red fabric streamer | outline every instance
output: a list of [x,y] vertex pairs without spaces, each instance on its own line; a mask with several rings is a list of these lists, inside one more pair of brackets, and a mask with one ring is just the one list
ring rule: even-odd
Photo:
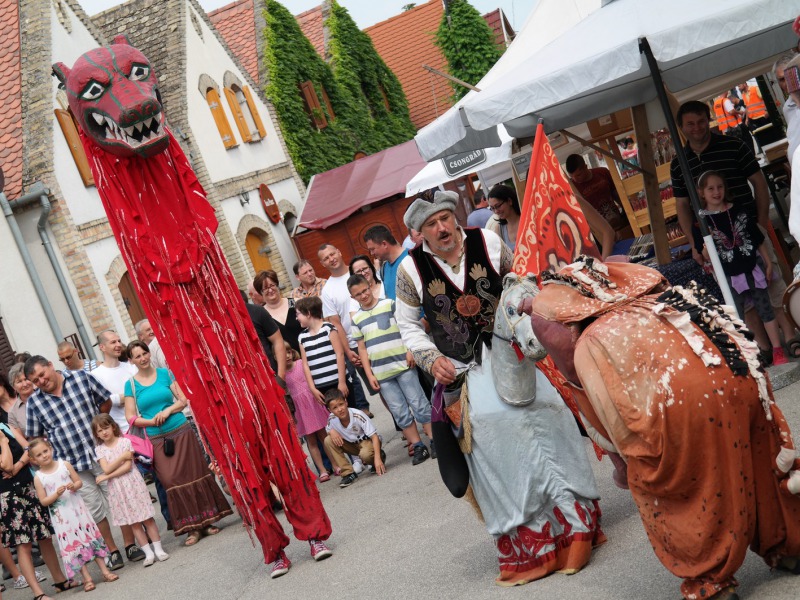
[[217,223],[214,212],[184,153],[170,132],[169,149],[147,159],[140,156],[120,157],[106,152],[81,131],[81,136],[108,219],[138,295],[175,376],[188,397],[196,421],[231,490],[236,505],[247,527],[252,529],[261,544],[266,562],[272,562],[289,542],[269,504],[270,482],[274,482],[284,497],[286,515],[298,539],[327,539],[332,531],[281,389],[276,382],[215,234]]

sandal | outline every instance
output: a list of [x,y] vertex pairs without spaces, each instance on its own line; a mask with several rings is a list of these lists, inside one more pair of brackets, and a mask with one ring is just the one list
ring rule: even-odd
[[89,580],[84,582],[83,586],[84,590],[84,592],[90,592],[95,590],[96,589],[96,585],[95,584],[92,580]]
[[33,598],[33,600],[42,600],[45,598],[49,598],[46,593],[41,593],[43,594],[38,595]]
[[63,580],[65,581],[51,584],[56,589],[56,593],[61,593],[79,587],[81,584],[81,582],[70,579]]
[[103,579],[107,582],[114,582],[118,580],[119,576],[113,573],[106,573],[108,574],[103,574]]
[[330,475],[325,471],[320,475],[318,479],[320,483],[326,482],[330,481]]
[[215,526],[211,525],[202,530],[202,534],[206,536],[211,536],[220,533],[221,529]]
[[193,531],[188,534],[186,541],[184,542],[184,546],[191,546],[195,545],[199,541],[201,537],[201,533],[198,531]]

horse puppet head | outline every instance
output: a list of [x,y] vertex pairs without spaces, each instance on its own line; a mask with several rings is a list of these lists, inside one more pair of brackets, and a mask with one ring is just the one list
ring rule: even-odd
[[85,134],[106,151],[117,156],[127,157],[137,155],[146,159],[162,152],[169,146],[169,136],[165,127],[165,119],[155,73],[148,60],[139,50],[130,45],[126,37],[122,35],[115,37],[110,46],[91,50],[79,57],[72,69],[61,63],[53,64],[53,73],[65,87],[71,111]]
[[536,278],[532,276],[520,277],[512,273],[504,277],[503,284],[504,288],[498,303],[494,322],[491,367],[492,377],[498,396],[506,403],[515,406],[524,406],[534,401],[536,396],[536,363],[548,354],[534,333],[530,319],[527,314],[520,314],[519,309],[525,299],[537,294]]

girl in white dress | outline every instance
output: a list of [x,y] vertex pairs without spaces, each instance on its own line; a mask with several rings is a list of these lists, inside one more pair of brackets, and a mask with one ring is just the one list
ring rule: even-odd
[[40,503],[49,508],[53,525],[60,550],[65,573],[68,579],[72,579],[79,570],[83,578],[84,591],[88,592],[94,590],[95,586],[86,565],[93,560],[97,563],[105,581],[110,582],[118,580],[118,576],[110,572],[104,561],[109,552],[98,529],[78,491],[82,486],[82,481],[70,463],[60,460],[54,461],[51,443],[43,438],[35,438],[29,442],[29,454],[39,467],[34,479],[34,484]]

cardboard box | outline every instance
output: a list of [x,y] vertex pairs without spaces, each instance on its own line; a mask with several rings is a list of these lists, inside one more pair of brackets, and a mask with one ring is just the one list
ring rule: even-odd
[[587,121],[587,125],[591,136],[594,139],[605,137],[611,134],[626,132],[633,129],[631,113],[630,109],[624,109],[610,115]]

